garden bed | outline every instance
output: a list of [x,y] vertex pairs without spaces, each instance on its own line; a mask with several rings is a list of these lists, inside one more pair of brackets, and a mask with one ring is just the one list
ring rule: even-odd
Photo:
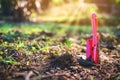
[[38,24],[2,24],[0,28],[0,80],[12,80],[10,79],[17,80],[119,80],[120,78],[120,41],[120,37],[116,34],[119,33],[119,30],[114,28],[114,29],[106,27],[102,27],[100,28],[101,34],[102,37],[99,46],[100,44],[100,64],[94,64],[94,65],[90,67],[84,66],[80,64],[78,59],[79,55],[86,55],[86,39],[90,37],[91,35],[91,27],[87,26],[88,27],[82,26],[71,26],[59,24],[45,24],[42,23]]

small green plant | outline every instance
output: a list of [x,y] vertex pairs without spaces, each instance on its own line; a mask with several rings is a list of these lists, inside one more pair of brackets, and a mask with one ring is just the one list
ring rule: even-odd
[[62,54],[60,52],[55,50],[51,50],[50,52],[54,55],[59,56]]
[[120,75],[118,75],[116,79],[116,80],[120,80]]
[[81,39],[80,42],[81,46],[82,45],[86,43],[86,40],[85,39]]
[[47,59],[51,56],[45,55],[47,56],[44,56],[43,60]]
[[33,46],[32,49],[34,51],[38,50]]
[[90,76],[90,80],[94,80],[94,77],[92,76]]
[[0,62],[13,64],[15,65],[19,65],[21,63],[19,63],[11,57],[3,58],[1,55],[0,57]]
[[27,60],[26,65],[30,65],[30,61],[28,61]]
[[18,43],[16,47],[16,50],[19,50],[21,48],[25,47],[25,46],[24,42],[20,41],[18,41]]
[[71,46],[71,43],[67,37],[65,40],[66,45],[69,47]]
[[49,51],[49,46],[47,44],[46,46],[44,46],[40,49],[44,51]]

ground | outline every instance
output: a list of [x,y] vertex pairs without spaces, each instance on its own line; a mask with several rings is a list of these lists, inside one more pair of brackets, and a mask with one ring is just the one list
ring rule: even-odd
[[120,32],[119,28],[111,27],[99,27],[99,28],[101,35],[100,44],[99,42],[100,49],[99,53],[100,63],[98,64],[94,64],[90,67],[81,65],[78,59],[79,54],[80,55],[85,55],[86,53],[86,39],[90,37],[91,35],[91,27],[89,26],[74,26],[59,24],[42,23],[34,24],[23,23],[19,24],[9,23],[2,23],[0,29],[0,76],[0,80],[119,80],[120,78]]

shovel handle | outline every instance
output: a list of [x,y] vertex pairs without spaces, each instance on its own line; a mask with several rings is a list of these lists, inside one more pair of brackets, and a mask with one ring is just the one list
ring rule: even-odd
[[98,46],[98,37],[97,33],[98,25],[98,21],[95,13],[92,13],[91,17],[92,31],[93,32],[92,35],[93,33],[92,42],[93,40],[92,45],[93,51],[92,51],[93,53],[92,58],[93,60],[97,65],[99,56],[98,53],[99,55]]

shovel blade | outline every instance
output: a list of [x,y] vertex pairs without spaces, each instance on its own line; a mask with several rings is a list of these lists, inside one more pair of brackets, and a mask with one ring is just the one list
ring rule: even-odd
[[99,54],[98,47],[94,47],[92,46],[93,42],[93,39],[91,38],[89,39],[87,39],[86,49],[87,47],[86,52],[86,59],[87,59],[91,58],[94,63],[98,64],[99,62]]
[[87,47],[86,52],[86,59],[90,58],[91,56],[92,58],[93,53],[92,46],[92,42],[93,42],[91,38],[89,39],[87,39],[86,49]]

